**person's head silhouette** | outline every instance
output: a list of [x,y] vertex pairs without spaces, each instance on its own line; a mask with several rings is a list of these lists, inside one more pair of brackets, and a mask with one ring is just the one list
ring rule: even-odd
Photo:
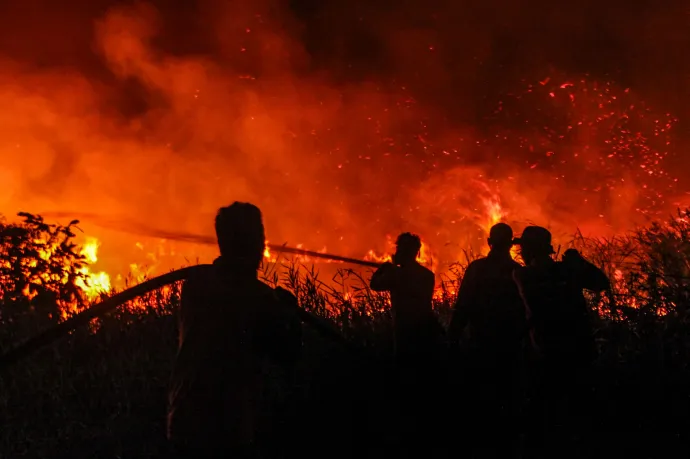
[[221,256],[231,263],[241,268],[254,270],[258,269],[262,261],[265,248],[265,234],[261,211],[255,205],[241,202],[235,202],[229,206],[219,209],[215,221],[215,228]]
[[408,232],[399,235],[396,241],[396,251],[393,257],[393,261],[395,264],[402,265],[411,263],[416,261],[416,259],[421,249],[421,241],[420,237]]
[[513,232],[511,227],[504,223],[498,223],[491,227],[488,240],[487,241],[492,251],[503,252],[509,252],[513,244]]
[[517,238],[514,242],[520,245],[521,251],[521,255],[525,263],[529,264],[536,259],[550,257],[554,252],[551,242],[552,237],[550,232],[545,228],[537,226],[527,226],[518,240]]

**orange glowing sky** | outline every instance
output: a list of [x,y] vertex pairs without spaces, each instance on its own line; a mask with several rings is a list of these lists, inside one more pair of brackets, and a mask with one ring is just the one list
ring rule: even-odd
[[[0,11],[6,26],[0,37],[0,184],[0,212],[11,218],[17,211],[93,213],[112,218],[125,218],[168,230],[211,234],[215,209],[238,199],[252,202],[263,208],[269,240],[356,257],[387,250],[387,237],[406,230],[419,233],[441,263],[457,259],[466,247],[482,248],[489,224],[501,218],[520,228],[531,221],[551,228],[562,243],[579,227],[585,234],[602,235],[623,231],[684,203],[685,193],[678,152],[687,142],[676,128],[684,116],[681,93],[670,96],[672,77],[661,72],[652,80],[639,58],[655,63],[659,52],[671,56],[670,46],[690,41],[663,22],[676,14],[631,10],[607,32],[614,38],[588,61],[577,61],[591,45],[579,30],[589,19],[587,2],[566,17],[551,7],[522,11],[510,6],[491,16],[475,5],[460,7],[451,2],[402,3],[394,14],[360,1],[346,11],[339,2],[287,4],[283,2],[181,2],[177,11],[164,4],[99,2],[57,10],[47,2],[8,2]],[[215,250],[120,233],[84,220],[81,227],[100,242],[97,267],[115,276],[146,265],[154,272],[212,258]],[[633,29],[647,23],[644,35],[656,31],[656,51],[621,24]],[[615,75],[606,57],[620,56],[621,70]],[[638,61],[615,53],[618,48],[635,50]],[[614,5],[600,15],[613,17],[621,11]],[[530,20],[543,25],[544,30],[530,32]],[[581,50],[567,49],[566,35]]]

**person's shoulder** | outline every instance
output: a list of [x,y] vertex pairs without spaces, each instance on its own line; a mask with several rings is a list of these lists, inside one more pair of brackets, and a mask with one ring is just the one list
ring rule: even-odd
[[297,297],[293,293],[288,290],[281,287],[276,287],[273,291],[276,298],[280,303],[287,305],[296,305],[298,302]]
[[478,270],[493,269],[497,267],[498,265],[496,260],[485,256],[486,257],[481,257],[474,260],[468,264],[466,270]]
[[416,269],[419,274],[424,276],[428,278],[432,277],[436,277],[433,271],[427,267],[419,263],[416,263]]
[[467,270],[471,267],[480,267],[485,265],[489,263],[490,262],[488,257],[482,257],[475,259],[472,261],[467,265]]
[[276,315],[283,318],[291,317],[295,318],[298,313],[299,305],[297,297],[291,292],[284,288],[277,286],[279,287],[271,288],[272,298],[271,304],[272,304],[270,315]]
[[209,264],[204,264],[200,265],[197,265],[190,268],[184,282],[187,287],[191,287],[205,284],[213,280],[216,276],[216,271],[214,266]]
[[257,283],[260,295],[275,302],[287,305],[297,304],[297,299],[295,295],[288,290],[284,288],[279,286],[273,287],[261,281]]
[[256,279],[255,283],[253,288],[255,293],[259,296],[269,299],[275,299],[276,296],[275,291],[277,289],[272,287],[260,279]]
[[211,273],[215,272],[215,266],[211,264],[201,264],[193,266],[188,268],[188,274],[187,279],[194,279],[208,277]]
[[464,271],[464,277],[475,275],[481,275],[486,271],[491,269],[491,261],[486,257],[482,257],[474,260],[468,263]]

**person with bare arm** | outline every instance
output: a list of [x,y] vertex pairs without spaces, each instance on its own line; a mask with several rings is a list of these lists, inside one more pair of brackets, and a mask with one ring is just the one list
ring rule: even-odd
[[302,343],[301,324],[295,312],[297,301],[293,295],[280,288],[274,289],[260,281],[257,276],[264,252],[265,238],[261,212],[255,205],[236,202],[220,209],[216,218],[216,232],[221,255],[211,266],[186,280],[182,289],[179,316],[179,347],[170,381],[168,420],[168,437],[176,451],[184,458],[202,459],[227,457],[248,458],[257,457],[256,442],[262,403],[263,371],[267,364],[280,367],[288,374],[292,370],[300,355]]

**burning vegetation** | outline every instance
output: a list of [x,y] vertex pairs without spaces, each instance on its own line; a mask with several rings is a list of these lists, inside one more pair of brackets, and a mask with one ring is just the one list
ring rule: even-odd
[[[638,366],[678,381],[687,370],[690,293],[690,223],[687,211],[667,217],[688,206],[687,130],[678,127],[687,117],[687,59],[679,53],[688,48],[686,4],[663,9],[615,1],[604,7],[586,2],[571,8],[540,2],[538,7],[494,1],[486,14],[472,2],[401,2],[395,13],[366,1],[342,2],[206,1],[173,8],[174,2],[124,4],[76,1],[54,12],[56,2],[30,2],[46,15],[23,11],[25,1],[0,5],[0,160],[0,212],[9,218],[0,223],[0,350],[97,303],[103,297],[178,267],[212,261],[216,249],[156,235],[109,228],[80,215],[94,212],[109,219],[145,223],[170,232],[208,235],[215,209],[235,200],[250,201],[263,209],[269,241],[376,262],[389,260],[395,235],[408,230],[423,237],[420,261],[436,272],[435,310],[445,323],[467,263],[485,252],[488,229],[500,220],[510,224],[518,235],[530,222],[549,227],[560,250],[573,246],[605,270],[614,284],[610,293],[592,298],[605,381],[618,389],[600,392],[602,406],[615,398],[620,413],[636,403],[635,387],[625,392],[625,377]],[[0,389],[0,413],[4,416],[0,450],[17,453],[26,443],[33,420],[53,409],[56,421],[45,429],[70,440],[79,423],[103,424],[113,410],[123,415],[155,401],[166,382],[175,333],[170,317],[178,304],[179,284],[133,301],[83,334],[75,333],[55,351],[61,363],[97,364],[92,372],[63,376],[47,358]],[[262,277],[292,290],[304,308],[333,322],[348,338],[385,353],[390,329],[388,299],[367,289],[368,272],[344,264],[266,249]],[[103,419],[90,417],[108,397],[88,392],[106,379],[112,404]],[[81,234],[76,222],[51,217],[72,210],[87,234]],[[76,422],[61,404],[80,412],[93,408]],[[660,394],[670,387],[650,382],[649,391]],[[645,412],[635,429],[659,417]],[[32,386],[31,399],[18,388]],[[21,210],[37,211],[12,219]]]
[[[588,241],[628,241],[636,231],[635,226],[660,216],[681,203],[677,180],[664,169],[665,159],[674,152],[671,131],[676,119],[669,114],[659,115],[625,89],[618,89],[614,83],[589,79],[567,80],[550,77],[505,96],[488,119],[484,138],[479,142],[476,135],[433,141],[434,135],[428,126],[406,149],[422,148],[417,154],[426,177],[406,197],[417,206],[408,209],[409,217],[387,219],[419,230],[424,240],[419,261],[438,273],[437,300],[450,301],[455,293],[459,260],[466,262],[487,251],[484,242],[490,227],[501,220],[509,222],[518,229],[531,221],[550,221],[558,242],[565,247]],[[195,250],[208,258],[211,251],[199,246],[181,248],[165,238],[156,239],[154,249],[119,233],[106,236],[146,254],[143,260],[128,260],[126,272],[91,271],[97,264],[101,240],[90,236],[77,247],[73,241],[75,220],[67,226],[47,225],[41,218],[22,213],[25,223],[5,225],[9,233],[18,233],[6,240],[4,297],[15,298],[20,292],[30,303],[38,295],[41,302],[46,289],[55,291],[58,310],[49,312],[63,318],[112,291],[175,267],[175,263]],[[639,300],[625,286],[626,260],[611,264],[617,292],[628,291],[625,305],[636,306]],[[382,233],[385,245],[363,251],[365,260],[380,262],[389,261],[393,248],[391,232]],[[286,255],[266,248],[265,255],[266,271],[275,277]],[[333,239],[317,230],[309,237],[299,239],[298,248]],[[384,160],[403,140],[386,136],[379,161]],[[296,255],[289,259],[298,266],[331,261]],[[501,156],[502,151],[518,151],[523,164]],[[374,219],[376,231],[386,228],[388,222],[380,217]],[[21,286],[9,277],[18,273],[25,277]],[[331,247],[345,248],[342,235]],[[481,165],[471,163],[471,157],[484,157]],[[337,265],[325,273],[341,275]],[[352,298],[354,291],[342,291],[343,298]],[[578,228],[579,239],[569,237]],[[332,288],[339,283],[327,282],[324,286]],[[684,217],[666,228],[675,228]],[[390,216],[391,208],[379,214]],[[358,160],[373,161],[372,155]],[[27,255],[28,245],[36,244]],[[120,259],[121,254],[106,257]],[[9,248],[21,240],[16,249]]]
[[[403,49],[429,65],[422,86],[417,72],[404,78],[373,75],[354,81],[315,71],[305,56],[312,51],[282,19],[291,14],[264,1],[250,7],[241,1],[209,19],[209,33],[224,37],[214,48],[183,52],[167,48],[166,12],[143,4],[112,8],[84,27],[97,53],[91,62],[66,71],[34,68],[13,57],[0,75],[0,94],[10,108],[0,115],[5,130],[0,143],[5,188],[0,209],[7,216],[27,208],[45,215],[66,210],[155,222],[155,226],[204,234],[216,208],[235,199],[256,202],[266,212],[270,239],[355,257],[388,251],[386,238],[407,230],[420,234],[431,251],[437,272],[443,273],[467,251],[482,252],[488,226],[501,218],[519,228],[530,221],[546,224],[564,241],[579,228],[586,236],[614,236],[687,204],[670,163],[679,147],[675,116],[655,98],[647,103],[646,93],[609,75],[541,68],[524,74],[508,73],[501,80],[487,74],[491,87],[471,99],[474,89],[442,78],[448,58],[460,59],[449,44],[440,44],[428,30],[444,30],[439,13],[434,13],[413,47],[403,36],[387,44],[390,51]],[[214,252],[95,228],[85,221],[88,234],[100,241],[98,269],[109,274],[112,286],[121,287],[129,270],[140,276],[162,272],[196,260],[209,262]],[[435,95],[437,91],[456,101],[452,110]],[[469,106],[479,106],[476,113],[468,113]],[[110,79],[101,82],[100,71]]]
[[[638,390],[630,372],[649,372],[656,377],[687,372],[690,293],[690,215],[683,211],[674,218],[611,239],[574,237],[571,244],[605,270],[612,280],[612,291],[589,298],[592,310],[597,311],[596,332],[600,354],[598,364],[604,371],[598,391],[601,403],[618,405],[617,412],[628,408]],[[57,345],[55,352],[34,356],[13,373],[24,382],[20,387],[5,387],[8,398],[0,398],[3,416],[18,417],[15,406],[23,406],[22,410],[59,404],[64,413],[56,415],[54,422],[70,422],[71,410],[92,399],[84,387],[104,387],[104,379],[117,385],[105,391],[118,405],[123,398],[136,407],[118,416],[142,416],[154,431],[161,419],[148,419],[157,411],[150,403],[167,383],[170,361],[174,347],[174,326],[169,320],[179,302],[179,285],[172,285],[136,300],[108,317],[101,318],[90,330],[79,330]],[[88,249],[74,244],[75,226],[48,225],[41,217],[25,214],[23,224],[2,224],[0,232],[2,239],[2,281],[0,285],[1,345],[4,349],[61,320],[72,312],[88,306],[94,295],[108,290],[102,273],[94,273],[88,269]],[[387,297],[368,290],[368,275],[342,266],[334,277],[322,279],[314,266],[322,266],[317,260],[281,259],[270,250],[265,254],[267,262],[261,273],[266,282],[285,286],[297,295],[300,306],[333,324],[350,341],[382,355],[390,352],[391,321]],[[441,279],[434,302],[436,312],[445,326],[466,263],[456,263]],[[26,429],[3,429],[1,450],[19,452],[20,439]],[[81,372],[71,380],[60,379],[68,362],[82,362],[74,367],[79,368],[92,359],[102,359],[90,372]],[[42,381],[53,379],[65,383],[48,393],[35,386],[35,377]],[[160,366],[155,377],[140,389],[142,373],[152,373],[154,364]],[[92,407],[78,422],[84,422],[100,412],[92,401]],[[645,423],[659,427],[662,418],[650,415]],[[659,395],[675,389],[657,389],[648,381],[648,389]],[[615,368],[630,368],[619,376],[608,374]],[[100,389],[96,398],[102,403],[104,391]],[[30,394],[33,400],[18,403]],[[366,379],[371,383],[372,373],[367,373]],[[468,252],[466,262],[474,256]],[[325,346],[314,342],[308,346]],[[315,361],[308,365],[324,365]]]

